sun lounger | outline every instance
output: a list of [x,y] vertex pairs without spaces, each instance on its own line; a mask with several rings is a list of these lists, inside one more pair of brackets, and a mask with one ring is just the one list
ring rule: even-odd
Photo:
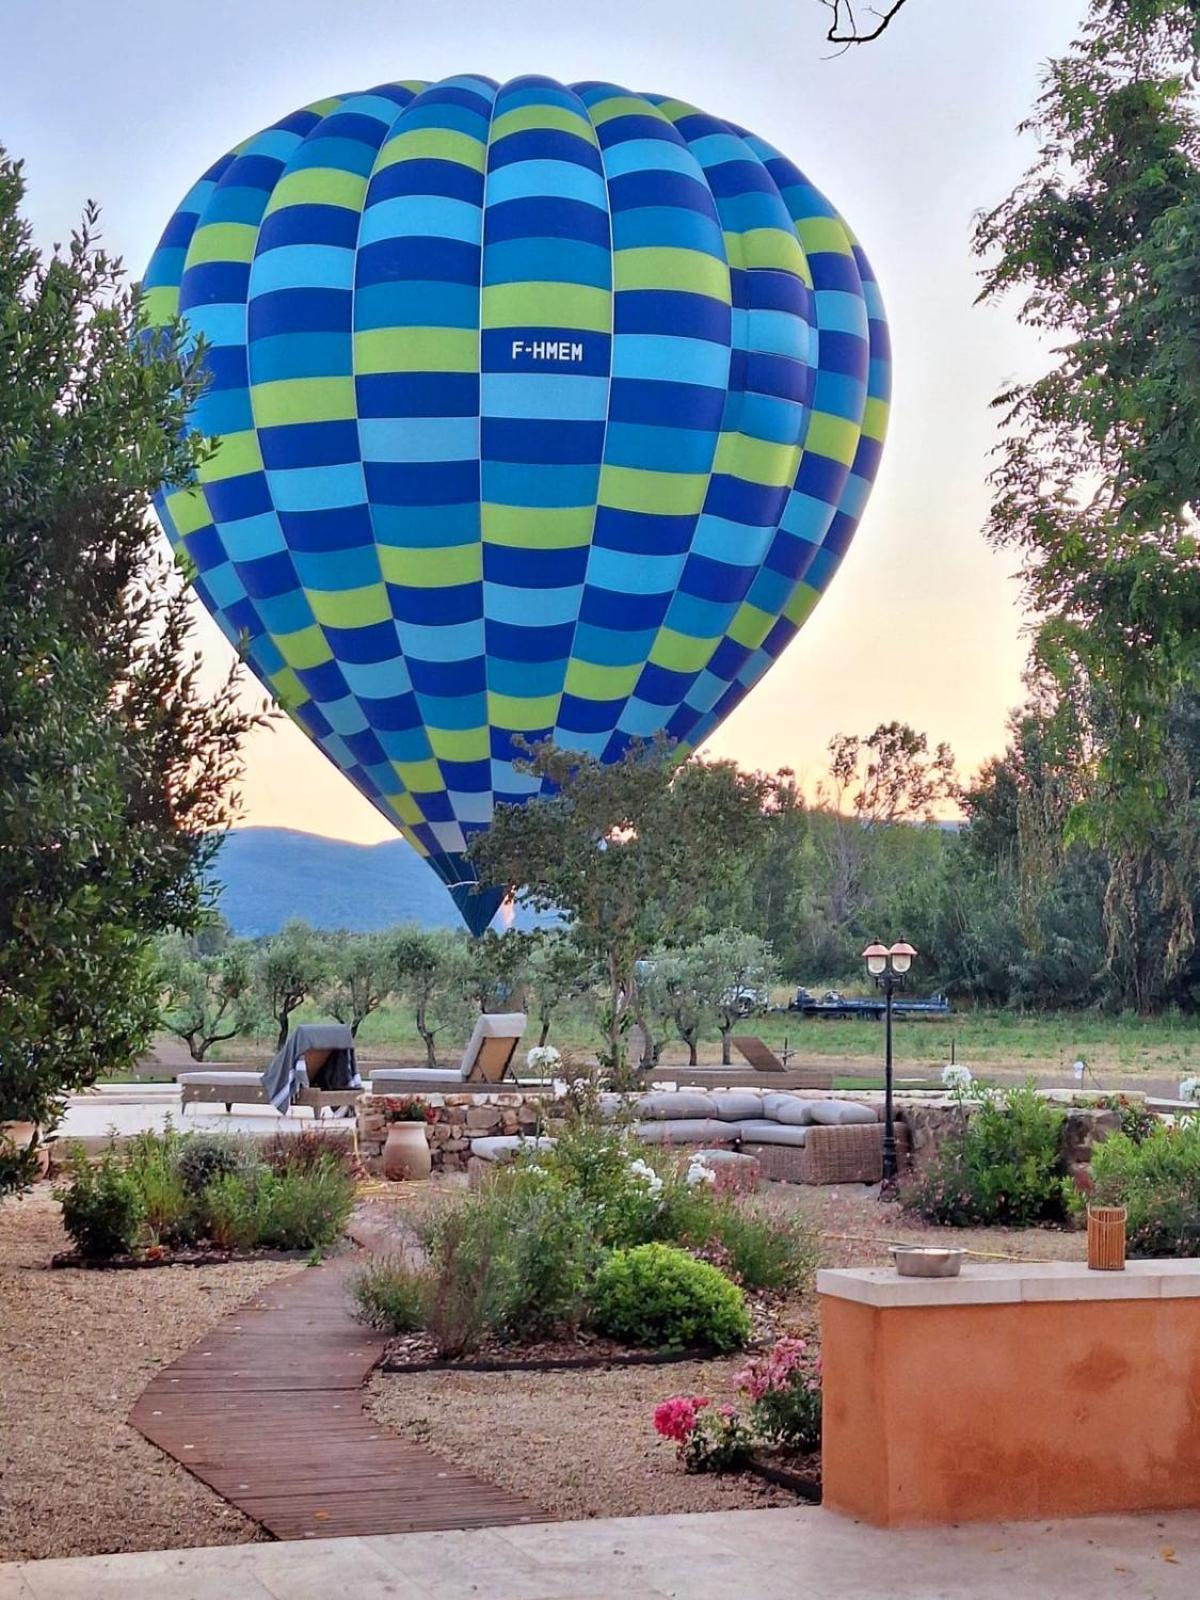
[[481,1092],[497,1086],[508,1077],[515,1083],[512,1061],[526,1025],[526,1015],[519,1013],[481,1015],[478,1019],[459,1066],[455,1068],[374,1068],[371,1074],[370,1087],[373,1095],[387,1095],[428,1092]]
[[177,1074],[183,1112],[191,1103],[222,1103],[228,1114],[234,1105],[272,1105],[283,1116],[293,1104],[311,1107],[315,1120],[325,1109],[352,1106],[363,1092],[356,1065],[354,1039],[348,1026],[341,1024],[302,1024],[293,1029],[285,1045],[261,1072],[231,1069],[205,1069]]

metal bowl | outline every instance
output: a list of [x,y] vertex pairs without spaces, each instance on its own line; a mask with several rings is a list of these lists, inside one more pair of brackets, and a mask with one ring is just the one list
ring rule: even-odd
[[963,1248],[947,1247],[889,1246],[898,1274],[905,1276],[929,1278],[945,1278],[958,1276],[966,1253]]

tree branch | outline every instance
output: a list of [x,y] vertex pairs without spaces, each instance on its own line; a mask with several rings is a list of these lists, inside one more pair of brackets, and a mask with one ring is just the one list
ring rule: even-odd
[[855,16],[853,0],[820,0],[826,9],[832,13],[829,29],[826,36],[829,42],[845,47],[870,42],[879,38],[904,5],[907,0],[893,0],[883,12],[869,7],[868,15],[874,20],[861,27]]

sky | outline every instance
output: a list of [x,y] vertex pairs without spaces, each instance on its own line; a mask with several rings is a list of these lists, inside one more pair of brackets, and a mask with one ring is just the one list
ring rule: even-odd
[[[998,438],[991,397],[1012,379],[1034,375],[1046,358],[1009,306],[975,307],[978,265],[969,253],[972,215],[1002,199],[1027,166],[1033,146],[1014,131],[1036,96],[1040,67],[1071,39],[1085,0],[911,0],[880,42],[834,57],[823,38],[826,14],[815,0],[611,0],[591,7],[560,0],[153,0],[2,0],[6,49],[0,61],[0,142],[26,162],[27,214],[43,247],[68,235],[88,197],[101,203],[105,243],[139,276],[177,202],[215,157],[276,117],[321,97],[395,79],[477,72],[501,80],[532,71],[568,80],[603,79],[679,97],[753,129],[797,161],[845,214],[870,256],[887,304],[894,347],[893,417],[881,472],[857,538],[831,588],[792,646],[705,747],[746,767],[795,769],[810,790],[822,776],[829,739],[898,718],[954,748],[964,776],[1004,745],[1006,714],[1019,702],[1026,646],[1013,558],[985,545],[988,457]],[[393,836],[391,827],[285,717],[248,739],[242,823],[283,826],[366,842]],[[228,666],[232,652],[202,612],[196,633],[214,683]]]

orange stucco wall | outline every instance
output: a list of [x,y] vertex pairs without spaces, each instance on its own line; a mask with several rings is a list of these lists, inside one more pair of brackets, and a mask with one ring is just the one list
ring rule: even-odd
[[823,1495],[826,1506],[886,1526],[1200,1507],[1200,1298],[988,1304],[935,1307],[877,1307],[827,1295],[822,1297],[823,1431]]

